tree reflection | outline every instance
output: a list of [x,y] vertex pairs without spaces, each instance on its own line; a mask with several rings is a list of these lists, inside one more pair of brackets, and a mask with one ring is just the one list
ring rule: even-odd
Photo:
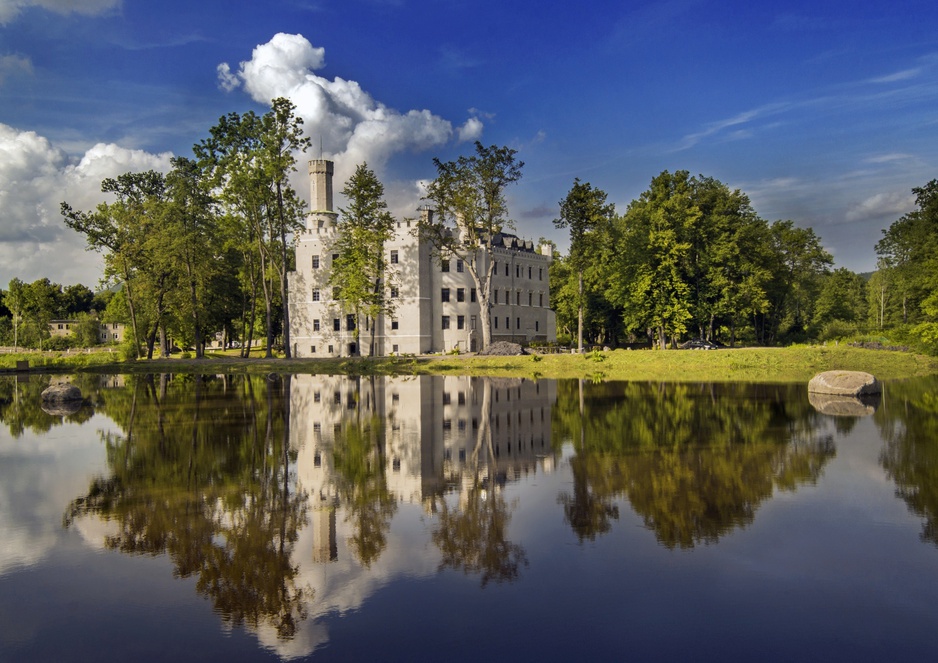
[[117,532],[105,538],[106,547],[132,554],[169,555],[179,577],[195,576],[197,591],[211,599],[217,612],[230,624],[271,625],[281,637],[291,637],[307,612],[308,590],[297,585],[297,569],[290,560],[298,531],[306,522],[306,496],[291,491],[288,481],[291,461],[288,442],[289,381],[247,377],[215,379],[191,376],[130,378],[128,388],[101,392],[101,409],[123,428],[124,434],[104,436],[111,476],[94,480],[87,495],[72,501],[64,520],[67,527],[78,517],[93,515],[116,524]]
[[463,489],[455,506],[442,497],[435,499],[432,508],[436,510],[438,525],[432,534],[432,539],[442,553],[440,568],[462,569],[465,574],[480,574],[482,587],[493,581],[498,583],[515,580],[519,576],[521,567],[528,564],[524,547],[507,540],[507,532],[511,517],[511,512],[498,481],[493,480],[496,470],[496,456],[493,444],[492,425],[492,380],[484,378],[474,383],[482,385],[483,393],[479,427],[475,444],[462,479]]
[[[355,409],[358,418],[346,422],[336,437],[334,453],[337,492],[340,500],[347,508],[346,522],[352,523],[352,533],[348,541],[349,548],[361,564],[367,568],[378,559],[387,546],[387,535],[390,529],[390,521],[398,508],[393,494],[388,490],[385,472],[384,452],[385,434],[384,423],[381,417],[374,413],[365,415],[360,405]],[[370,388],[370,403],[376,403],[374,377],[367,383]],[[355,394],[361,395],[360,388]]]
[[[49,414],[41,408],[41,394],[51,383],[52,377],[48,375],[31,374],[27,376],[18,376],[0,377],[0,421],[6,425],[14,439],[21,437],[27,430],[37,434],[45,433],[64,422],[83,423],[93,416],[95,410],[84,403],[76,411],[66,414]],[[97,391],[96,376],[88,375],[75,375],[69,380],[80,388],[87,401],[93,401]]]
[[880,407],[873,416],[885,441],[881,462],[887,474],[896,484],[896,495],[905,501],[911,511],[925,520],[921,536],[923,540],[938,546],[938,443],[938,375],[918,380],[891,383]]
[[616,500],[625,497],[660,543],[669,548],[686,548],[714,542],[733,529],[751,524],[758,506],[772,495],[775,489],[792,490],[805,483],[814,483],[835,451],[832,436],[817,436],[817,415],[809,405],[780,386],[613,383],[586,386],[585,406],[573,407],[580,399],[573,393],[576,383],[561,383],[554,427],[559,440],[573,440],[576,454],[570,461],[574,480],[573,493],[559,496],[568,522],[581,541],[607,532],[618,515]]

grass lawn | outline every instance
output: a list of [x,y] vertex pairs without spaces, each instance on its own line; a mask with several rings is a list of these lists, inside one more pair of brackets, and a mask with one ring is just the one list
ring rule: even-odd
[[883,381],[938,373],[938,358],[909,353],[827,345],[774,348],[723,349],[714,351],[691,350],[641,351],[620,350],[582,355],[531,355],[516,357],[457,356],[321,359],[239,358],[236,350],[229,353],[211,353],[202,360],[177,358],[119,363],[113,353],[0,355],[0,370],[12,371],[16,359],[28,359],[34,370],[62,372],[87,371],[106,373],[272,373],[419,375],[438,374],[541,378],[583,378],[603,380],[717,382],[721,381],[794,382],[807,381],[818,372],[835,369],[867,371]]

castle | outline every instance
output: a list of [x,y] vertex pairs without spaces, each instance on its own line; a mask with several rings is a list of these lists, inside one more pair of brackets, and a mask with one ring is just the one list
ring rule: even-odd
[[[385,245],[387,268],[395,272],[394,284],[385,294],[393,303],[393,313],[380,315],[374,320],[375,329],[359,329],[359,341],[366,347],[356,348],[355,332],[357,324],[369,325],[344,310],[328,281],[335,253],[338,214],[333,208],[333,161],[321,159],[309,162],[311,195],[306,227],[296,238],[296,271],[290,274],[289,309],[292,350],[295,357],[382,356],[392,354],[424,354],[454,351],[475,352],[481,349],[482,337],[480,308],[475,283],[461,260],[440,258],[429,243],[415,237],[416,221],[397,221],[392,239]],[[536,249],[532,242],[501,232],[493,240],[492,260],[496,263],[492,281],[491,340],[522,343],[556,341],[556,316],[549,306],[549,266],[552,258],[549,245]],[[487,269],[487,256],[480,250],[477,259],[480,271]],[[432,213],[428,208],[423,210],[426,219]]]

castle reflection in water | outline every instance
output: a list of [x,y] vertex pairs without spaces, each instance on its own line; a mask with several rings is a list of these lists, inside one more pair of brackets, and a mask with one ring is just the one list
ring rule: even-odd
[[290,448],[297,453],[297,489],[308,494],[313,538],[312,560],[320,562],[335,561],[338,553],[336,515],[348,506],[348,493],[342,486],[368,477],[352,476],[336,465],[336,454],[349,454],[349,438],[365,440],[356,446],[367,466],[365,473],[374,475],[395,503],[419,504],[429,515],[435,512],[441,499],[454,495],[465,496],[474,486],[497,491],[504,483],[538,472],[551,472],[554,460],[551,447],[551,408],[556,399],[556,381],[432,376],[410,377],[361,377],[300,375],[293,378],[290,393]]

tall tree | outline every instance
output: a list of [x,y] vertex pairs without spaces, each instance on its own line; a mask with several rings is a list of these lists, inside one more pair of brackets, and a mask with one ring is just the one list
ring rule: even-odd
[[607,294],[611,301],[624,308],[624,320],[629,330],[648,329],[653,331],[658,348],[665,349],[668,337],[675,339],[685,332],[691,318],[690,289],[681,271],[691,247],[687,238],[702,214],[693,198],[687,171],[678,171],[673,174],[665,171],[652,180],[651,187],[632,203],[620,221],[615,246],[615,278],[611,281]]
[[493,249],[496,236],[506,227],[512,227],[504,191],[508,186],[520,180],[524,163],[515,159],[516,150],[506,147],[491,146],[486,147],[476,140],[474,155],[460,156],[456,161],[443,162],[436,157],[433,162],[438,175],[428,186],[426,198],[434,203],[436,216],[427,216],[418,221],[418,234],[421,239],[430,243],[441,260],[453,257],[462,260],[475,285],[479,299],[483,349],[491,343],[492,278],[494,269]]
[[[165,295],[171,285],[167,263],[154,263],[146,244],[157,241],[161,227],[156,221],[165,192],[165,177],[155,170],[141,173],[126,173],[115,178],[107,178],[101,183],[102,192],[111,194],[117,199],[112,203],[102,203],[92,212],[74,211],[65,201],[61,205],[61,212],[70,228],[85,235],[89,250],[105,252],[105,278],[115,278],[125,290],[137,357],[141,340],[148,340],[148,357],[152,357],[153,338],[163,312]],[[149,305],[149,321],[141,318],[144,294]],[[155,331],[147,333],[150,327]]]
[[361,163],[341,191],[348,201],[347,207],[341,208],[337,228],[338,232],[334,250],[338,254],[329,277],[329,284],[338,290],[343,309],[351,312],[356,322],[354,332],[356,352],[361,355],[360,333],[362,315],[366,318],[373,342],[376,320],[379,315],[393,313],[393,300],[385,296],[386,289],[395,283],[394,274],[389,271],[384,249],[385,243],[393,237],[395,223],[384,202],[384,186],[365,163]]
[[570,236],[570,245],[569,262],[577,278],[577,346],[579,352],[583,353],[583,339],[584,311],[586,304],[584,292],[584,273],[590,261],[596,254],[595,247],[596,231],[602,226],[610,223],[615,214],[614,205],[606,203],[607,194],[599,189],[595,189],[588,183],[582,183],[576,177],[573,186],[564,199],[560,201],[560,217],[553,222],[557,228],[569,228]]

